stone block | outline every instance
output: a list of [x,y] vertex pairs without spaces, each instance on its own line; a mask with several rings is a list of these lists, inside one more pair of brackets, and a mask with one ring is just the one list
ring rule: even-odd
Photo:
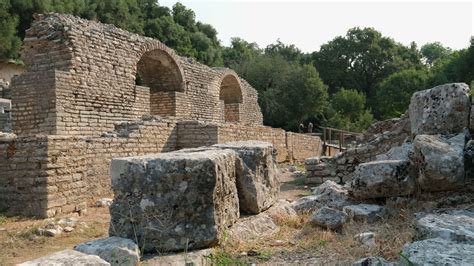
[[59,252],[53,253],[46,256],[19,264],[19,266],[39,266],[62,265],[82,265],[84,266],[89,265],[106,266],[110,266],[110,264],[102,259],[98,256],[94,255],[88,255],[77,251],[71,250],[64,250]]
[[347,222],[348,219],[347,214],[339,210],[331,208],[325,207],[323,207],[313,214],[313,215],[310,219],[310,223],[321,227],[333,230],[337,230],[341,229],[343,225]]
[[118,237],[109,237],[82,243],[74,247],[74,250],[87,254],[92,255],[96,255],[108,262],[113,266],[128,265],[138,265],[140,261],[140,251],[138,246],[131,240]]
[[439,191],[455,189],[463,185],[465,180],[464,161],[464,146],[466,137],[464,133],[461,133],[452,138],[446,139],[440,136],[432,135],[417,135],[414,141],[416,164],[419,170],[418,181],[422,189],[432,191]]
[[239,216],[239,203],[235,181],[236,171],[235,167],[236,153],[231,150],[210,149],[192,153],[178,152],[164,153],[156,155],[113,159],[111,165],[112,185],[115,197],[110,209],[111,216],[110,235],[133,239],[147,251],[163,250],[168,251],[187,250],[210,247],[217,245],[224,235],[227,228],[235,223]]
[[408,265],[472,265],[474,258],[474,245],[463,243],[458,243],[439,238],[434,238],[432,239],[418,241],[405,245],[402,252],[403,256],[400,257],[399,264],[403,266]]
[[349,217],[356,221],[361,221],[369,223],[373,223],[382,218],[386,215],[386,211],[384,207],[378,205],[370,204],[356,204],[358,205],[354,205],[344,206],[343,210]]
[[427,134],[431,135],[438,134],[451,134],[461,132],[464,128],[468,128],[470,107],[469,88],[465,83],[453,83],[437,86],[430,89],[417,92],[413,94],[409,107],[409,114],[411,126],[411,132],[416,135],[423,134]]
[[442,238],[450,241],[467,242],[474,245],[474,210],[451,210],[441,213],[433,213],[424,215],[416,221],[416,226],[418,234],[418,238]]
[[237,164],[236,168],[237,180],[237,187],[239,198],[240,211],[252,214],[257,214],[269,208],[276,202],[280,189],[280,185],[277,176],[278,171],[274,156],[274,149],[272,143],[257,141],[239,141],[235,142],[229,142],[222,144],[213,145],[212,147],[223,149],[230,149],[235,151],[240,159]]
[[415,179],[410,172],[410,162],[403,160],[386,160],[384,161],[375,161],[358,165],[354,172],[352,181],[351,181],[349,193],[353,196],[360,199],[377,198],[391,197],[404,195],[408,195],[414,192],[415,186]]

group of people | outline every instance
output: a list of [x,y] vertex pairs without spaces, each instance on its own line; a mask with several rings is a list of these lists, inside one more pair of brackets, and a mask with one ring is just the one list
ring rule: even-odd
[[[312,122],[309,122],[308,126],[307,127],[307,133],[312,133],[313,131],[313,126]],[[304,133],[304,131],[305,127],[303,123],[300,123],[299,128],[299,133]]]

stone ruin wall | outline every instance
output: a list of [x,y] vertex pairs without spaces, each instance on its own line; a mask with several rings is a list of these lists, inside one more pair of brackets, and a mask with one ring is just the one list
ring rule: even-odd
[[[126,32],[115,27],[81,19],[67,15],[50,14],[38,17],[26,34],[22,54],[27,67],[27,73],[12,79],[12,103],[15,114],[13,121],[14,131],[20,135],[50,134],[85,135],[98,136],[103,132],[113,130],[114,124],[123,121],[133,121],[146,114],[169,116],[211,122],[225,122],[225,104],[234,105],[233,111],[238,110],[239,123],[255,125],[262,124],[262,116],[257,103],[257,92],[247,83],[242,81],[231,69],[210,68],[191,59],[180,57],[159,41]],[[145,83],[142,87],[135,84],[137,70]],[[223,99],[221,93],[228,82],[230,91],[229,96]],[[160,73],[158,79],[156,73]]]
[[[263,126],[256,90],[231,70],[222,68],[209,68],[190,59],[177,56],[172,50],[156,40],[135,35],[108,25],[93,22],[66,15],[51,14],[39,16],[27,32],[22,51],[23,59],[27,66],[27,72],[13,79],[11,87],[12,97],[13,131],[16,135],[0,134],[0,210],[7,209],[11,213],[48,217],[63,213],[82,212],[89,203],[100,197],[111,195],[109,167],[112,158],[152,154],[239,140],[261,140],[273,143],[277,151],[277,161],[300,160],[306,155],[319,156],[320,149],[320,138],[288,133],[283,130]],[[135,83],[137,70],[145,84]]]
[[307,177],[305,182],[309,184],[319,184],[327,180],[331,180],[340,183],[345,183],[352,179],[352,174],[355,168],[359,164],[376,160],[376,156],[389,151],[392,147],[399,146],[406,140],[411,137],[410,122],[408,114],[404,114],[400,119],[393,119],[374,124],[371,128],[376,135],[364,134],[365,144],[347,150],[330,157],[310,158],[305,161],[305,167],[307,171]]
[[[232,124],[218,124],[193,121],[180,121],[165,119],[149,119],[148,121],[130,122],[117,125],[116,130],[98,137],[56,135],[16,138],[0,140],[0,172],[4,174],[0,180],[0,209],[6,209],[10,207],[9,212],[42,217],[49,217],[62,213],[79,212],[99,197],[111,195],[109,167],[112,158],[134,156],[172,151],[184,148],[192,148],[239,140],[261,140],[273,143],[277,151],[277,158],[279,162],[287,161],[293,153],[288,151],[300,151],[297,153],[317,156],[321,148],[316,149],[305,144],[312,141],[320,146],[320,138],[286,132],[282,130],[263,126],[255,127]],[[287,143],[286,134],[291,135],[292,142]]]

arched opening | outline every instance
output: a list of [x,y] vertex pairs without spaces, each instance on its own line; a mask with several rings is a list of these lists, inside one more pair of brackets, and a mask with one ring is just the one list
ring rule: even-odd
[[242,93],[240,83],[238,79],[235,75],[229,74],[224,77],[221,82],[220,89],[220,99],[224,104],[224,118],[225,122],[240,122],[240,103],[242,103]]
[[150,91],[150,114],[164,116],[176,116],[176,92],[184,92],[184,84],[183,75],[181,70],[173,57],[165,51],[160,49],[156,49],[144,53],[137,64],[136,85],[139,85],[149,87]]

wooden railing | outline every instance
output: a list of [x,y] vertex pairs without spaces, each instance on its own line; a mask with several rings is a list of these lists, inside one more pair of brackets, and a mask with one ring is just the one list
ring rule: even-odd
[[323,131],[322,135],[323,145],[323,155],[329,156],[333,156],[337,153],[347,149],[346,142],[346,138],[349,137],[355,138],[363,134],[359,133],[343,130],[334,128],[326,127],[318,127]]

